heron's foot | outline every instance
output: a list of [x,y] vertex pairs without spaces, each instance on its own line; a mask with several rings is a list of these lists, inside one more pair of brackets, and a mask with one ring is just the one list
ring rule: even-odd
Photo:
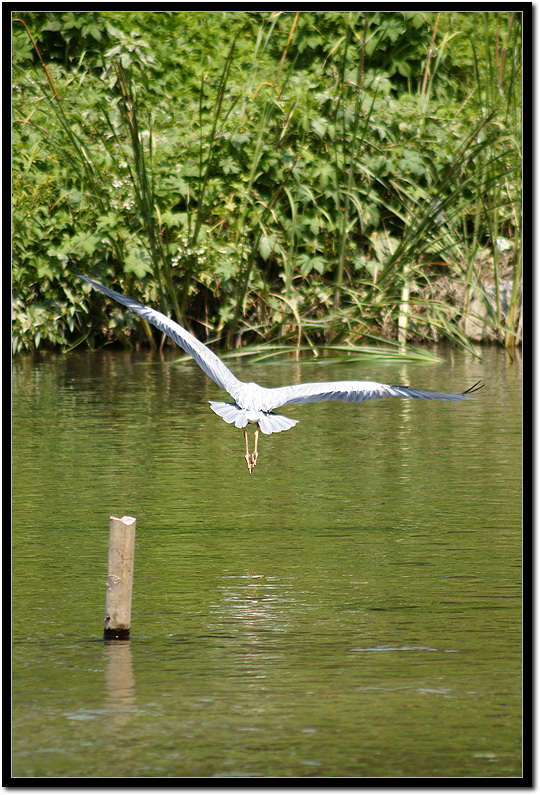
[[249,448],[247,428],[248,427],[244,428],[245,447],[246,451],[245,457],[250,475],[251,475],[254,467],[255,467],[258,457],[257,447],[259,434],[259,428],[257,423],[255,434],[255,447],[253,453],[249,453]]
[[246,453],[245,457],[247,464],[248,469],[250,476],[252,473],[252,471],[255,465],[255,461],[253,458],[253,456],[248,453]]
[[253,451],[255,452],[251,454],[250,453],[246,453],[245,457],[250,475],[252,474],[252,471],[256,464],[258,458],[258,454],[257,451]]

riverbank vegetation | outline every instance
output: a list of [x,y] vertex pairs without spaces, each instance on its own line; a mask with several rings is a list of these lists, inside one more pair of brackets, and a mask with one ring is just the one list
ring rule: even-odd
[[171,315],[204,341],[231,348],[282,346],[317,352],[323,345],[337,352],[381,344],[408,352],[419,343],[444,339],[467,348],[480,326],[487,336],[510,349],[521,342],[521,14],[457,12],[56,12],[13,14],[13,351],[122,342],[162,344],[148,326],[81,285],[70,266]]

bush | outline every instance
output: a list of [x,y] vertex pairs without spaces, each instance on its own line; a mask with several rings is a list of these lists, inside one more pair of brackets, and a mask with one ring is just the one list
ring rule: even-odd
[[[503,278],[496,238],[511,240],[512,255],[504,264],[516,282],[521,284],[520,205],[520,16],[513,14],[431,13],[267,12],[203,13],[31,12],[14,20],[13,274],[15,351],[110,338],[120,322],[131,328],[127,340],[145,332],[141,324],[85,294],[67,269],[71,261],[81,270],[169,313],[205,340],[219,338],[236,345],[260,340],[313,345],[385,338],[401,343],[445,337],[466,346],[462,330],[471,293]],[[501,313],[491,319],[501,341],[511,346],[519,335],[520,315],[514,310],[511,327]],[[441,276],[464,284],[462,305],[455,305],[455,292],[440,293]]]

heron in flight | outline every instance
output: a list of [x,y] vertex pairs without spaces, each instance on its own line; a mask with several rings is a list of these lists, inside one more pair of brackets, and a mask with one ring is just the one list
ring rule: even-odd
[[[245,458],[250,475],[258,460],[258,445],[259,433],[268,434],[284,431],[296,425],[298,421],[274,413],[273,410],[285,404],[300,404],[319,401],[340,400],[347,402],[358,402],[390,396],[396,397],[448,401],[462,401],[484,386],[478,382],[460,394],[449,394],[415,389],[404,386],[395,386],[368,381],[349,381],[309,383],[273,388],[266,388],[252,382],[248,384],[237,379],[218,357],[207,347],[181,326],[163,314],[105,286],[81,274],[76,275],[107,296],[125,306],[172,339],[180,348],[193,357],[202,370],[218,385],[230,394],[234,402],[209,401],[211,409],[226,422],[244,430],[246,451]],[[253,453],[249,453],[248,424],[255,424]]]

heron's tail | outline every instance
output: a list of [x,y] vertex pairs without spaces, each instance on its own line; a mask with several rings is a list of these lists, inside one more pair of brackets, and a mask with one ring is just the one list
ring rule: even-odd
[[287,417],[269,412],[261,412],[261,416],[258,421],[259,427],[262,433],[269,434],[286,430],[297,424],[298,420],[294,420]]
[[[236,427],[243,428],[249,423],[248,414],[253,415],[253,412],[249,412],[241,408],[235,403],[229,403],[213,401],[209,401],[212,410],[230,424],[234,423]],[[262,410],[256,420],[262,433],[269,434],[286,430],[294,426],[298,421],[270,412],[264,412]]]

